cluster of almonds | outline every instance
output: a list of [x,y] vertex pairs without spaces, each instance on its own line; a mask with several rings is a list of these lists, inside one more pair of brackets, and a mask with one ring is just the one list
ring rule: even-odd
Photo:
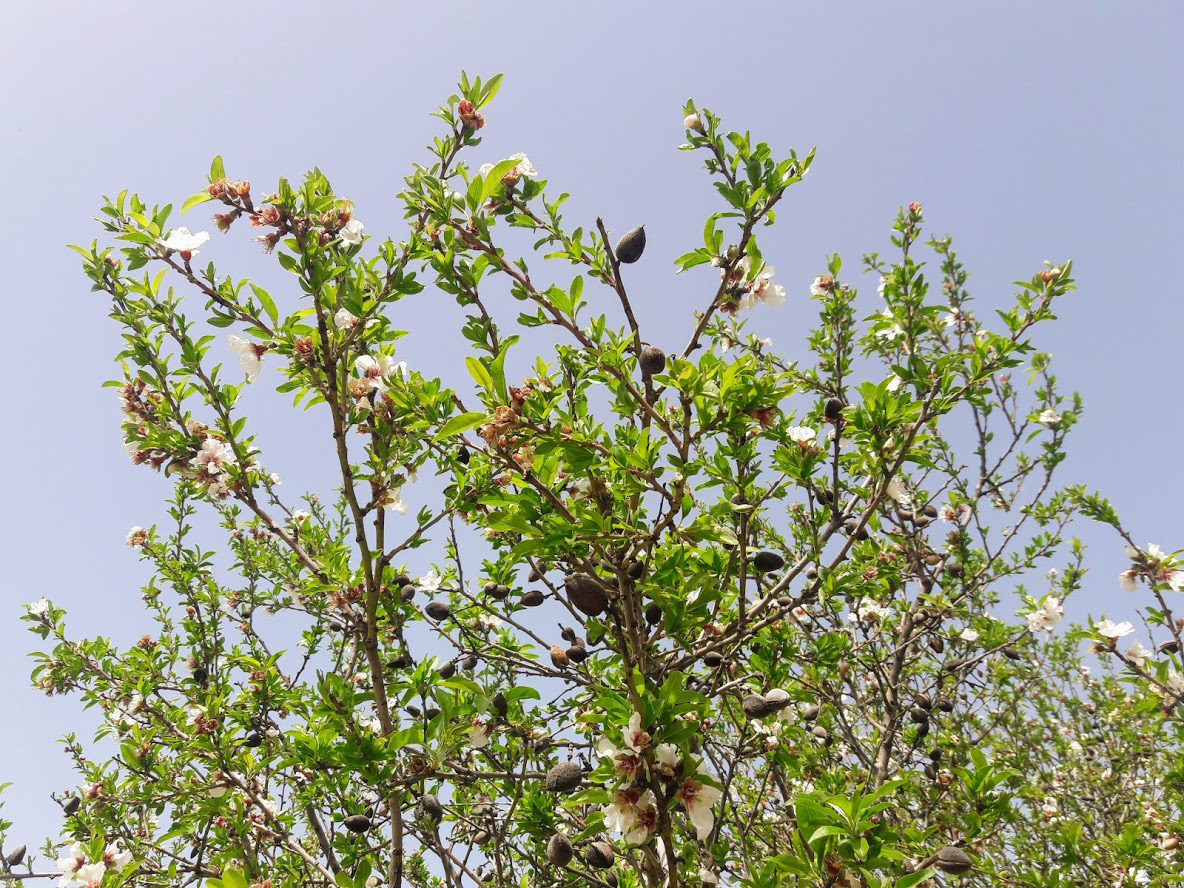
[[[581,765],[574,762],[562,762],[552,767],[545,775],[544,784],[546,790],[553,793],[567,795],[577,790],[583,781],[585,773]],[[594,839],[586,844],[584,851],[584,861],[590,867],[603,870],[611,868],[615,859],[613,844],[602,839]],[[574,859],[575,849],[570,839],[564,833],[556,832],[549,840],[546,851],[546,857],[549,863],[558,867],[566,867]],[[615,879],[611,879],[610,884],[615,883]]]

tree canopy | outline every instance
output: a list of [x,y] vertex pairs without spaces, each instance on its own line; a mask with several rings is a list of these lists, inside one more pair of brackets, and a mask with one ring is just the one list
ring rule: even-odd
[[[1036,338],[1075,287],[1069,261],[1021,278],[1007,307],[980,318],[951,237],[930,235],[919,203],[898,210],[884,244],[849,279],[838,255],[802,287],[780,281],[758,244],[789,190],[809,172],[814,152],[779,151],[688,101],[683,149],[700,157],[721,205],[673,266],[701,287],[701,300],[654,332],[638,325],[631,266],[671,260],[646,249],[644,227],[611,234],[600,218],[571,227],[557,195],[524,154],[479,165],[481,134],[501,79],[468,79],[434,115],[442,126],[401,192],[407,229],[380,240],[319,170],[264,195],[214,161],[205,186],[179,212],[212,206],[224,237],[254,236],[288,276],[272,291],[215,267],[217,236],[176,225],[177,212],[124,191],[102,206],[103,241],[75,249],[124,336],[116,380],[129,456],[173,485],[165,517],[126,540],[153,570],[141,598],[156,629],[130,648],[70,634],[63,608],[43,598],[24,617],[45,642],[33,679],[47,694],[73,694],[102,713],[96,757],[72,734],[66,744],[82,785],[62,796],[65,841],[45,845],[63,884],[261,886],[831,886],[1180,884],[1180,624],[1170,605],[1184,578],[1176,553],[1136,545],[1105,498],[1056,479],[1082,401],[1063,392]],[[274,475],[241,399],[264,367],[281,378],[274,392],[316,416],[334,455],[335,497],[300,496],[298,480]],[[1079,518],[1111,524],[1132,562],[1119,581],[1150,645],[1130,641],[1131,622],[1063,623],[1066,604],[1086,578],[1086,552],[1071,530]],[[450,295],[464,311],[469,354],[440,353],[438,367],[396,361],[402,317]],[[818,315],[807,335],[810,363],[788,361],[761,334],[762,311]],[[53,865],[22,856],[9,870],[44,874]],[[518,252],[511,229],[523,229],[534,248]],[[869,272],[879,295],[856,292]]]

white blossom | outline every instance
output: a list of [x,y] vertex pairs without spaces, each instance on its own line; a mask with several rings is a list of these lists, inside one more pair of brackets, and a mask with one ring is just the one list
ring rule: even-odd
[[118,726],[127,726],[136,722],[134,716],[144,708],[144,698],[140,695],[135,693],[127,702],[116,705],[111,712],[110,719],[112,723]]
[[391,355],[380,355],[376,358],[369,355],[362,355],[355,359],[355,370],[358,375],[359,387],[363,394],[373,391],[382,392],[387,391],[389,381],[392,376],[406,378],[406,362],[395,362]]
[[209,240],[210,235],[206,231],[191,233],[187,227],[180,227],[170,231],[160,243],[168,250],[193,256],[200,252],[198,248]]
[[1133,662],[1140,668],[1144,668],[1146,658],[1152,654],[1150,650],[1143,646],[1139,641],[1135,641],[1130,645],[1125,654],[1127,658]]
[[867,622],[873,622],[886,615],[891,613],[891,608],[868,598],[864,598],[860,602],[855,612],[849,615],[850,619]]
[[634,712],[630,718],[627,728],[624,734],[624,743],[629,750],[638,753],[650,742],[651,735],[642,728],[642,715],[638,712]]
[[443,579],[433,567],[428,573],[418,579],[418,584],[419,588],[426,592],[435,592],[439,589]]
[[55,864],[62,874],[58,884],[60,888],[64,888],[72,884],[78,871],[86,864],[86,853],[81,843],[75,842],[70,847],[63,857],[59,858]]
[[355,218],[352,218],[339,230],[338,235],[342,241],[352,245],[360,244],[363,236],[362,232],[365,226],[361,221]]
[[225,467],[236,464],[236,458],[232,447],[227,443],[216,438],[208,438],[203,441],[201,450],[197,453],[190,463],[194,468],[203,469],[211,473],[223,471]]
[[123,849],[118,842],[107,846],[104,852],[103,859],[104,865],[110,869],[117,870],[122,868],[132,861],[132,852]]
[[399,514],[405,514],[408,508],[401,496],[401,487],[386,491],[382,498],[382,504],[384,509],[388,511],[393,511]]
[[[518,160],[519,162],[506,176],[507,178],[516,179],[524,176],[530,178],[536,177],[538,173],[537,171],[524,153],[519,152],[511,155],[507,160]],[[483,177],[487,175],[493,170],[494,164],[490,163],[484,163],[479,169],[479,174]]]
[[978,632],[971,628],[967,627],[962,630],[959,637],[963,640],[972,643],[978,640],[979,636]]
[[1061,620],[1065,612],[1058,599],[1054,598],[1046,598],[1036,610],[1026,616],[1029,626],[1029,630],[1034,633],[1039,631],[1053,629]]
[[100,888],[106,869],[106,865],[102,862],[86,864],[82,866],[74,873],[73,878],[87,888]]
[[[1174,591],[1181,591],[1184,587],[1184,571],[1175,567],[1176,561],[1156,544],[1149,544],[1146,554],[1149,560],[1155,562],[1153,580],[1157,583],[1165,583]],[[1135,558],[1139,553],[1135,549],[1135,554],[1130,557]]]
[[[896,339],[903,335],[904,331],[900,324],[893,320],[893,323],[876,332],[876,337],[884,340],[891,341]],[[892,320],[894,316],[890,309],[886,307],[881,312],[881,316],[886,319]]]
[[1100,636],[1112,642],[1133,632],[1133,627],[1131,623],[1126,621],[1115,623],[1107,619],[1103,619],[1094,625],[1095,632]]
[[651,790],[647,789],[643,792],[631,788],[619,790],[613,795],[612,800],[606,807],[604,813],[604,823],[606,828],[622,834],[626,844],[639,844],[647,840],[652,829],[656,826],[657,820],[656,798]]
[[800,444],[810,443],[814,443],[817,437],[817,430],[806,426],[795,426],[788,429],[787,433],[790,439]]
[[469,735],[469,743],[472,748],[477,749],[481,749],[488,745],[490,739],[493,731],[493,725],[474,718]]
[[1051,426],[1060,421],[1061,416],[1058,412],[1051,408],[1047,408],[1041,412],[1037,418],[1037,422]]
[[345,308],[343,307],[337,310],[333,317],[333,324],[336,329],[350,329],[356,326],[359,319]]
[[478,616],[477,621],[478,625],[488,629],[494,629],[500,626],[502,623],[501,619],[495,614],[491,612],[483,612]]
[[678,748],[673,744],[668,743],[658,744],[655,748],[655,759],[659,772],[664,773],[668,776],[672,776],[678,764]]
[[258,378],[261,368],[261,360],[260,347],[253,343],[235,334],[230,334],[228,338],[231,351],[239,356],[241,367],[246,374],[249,382],[253,382]]
[[1150,881],[1150,876],[1146,869],[1137,869],[1133,866],[1128,868],[1122,876],[1113,883],[1116,888],[1124,888],[1129,884],[1133,884],[1137,886],[1149,885]]
[[907,506],[911,504],[912,499],[907,487],[904,483],[898,476],[894,476],[888,483],[885,491],[889,497],[902,506]]
[[751,286],[750,292],[754,300],[758,301],[770,307],[777,307],[783,305],[786,300],[786,292],[784,287],[771,281],[776,271],[772,265],[765,265],[761,272],[754,281]]
[[697,837],[701,840],[708,837],[714,825],[714,814],[711,806],[721,797],[721,790],[694,777],[684,781],[678,792],[678,797],[685,807],[692,822],[696,829]]
[[524,153],[519,152],[511,155],[508,159],[515,159],[519,161],[514,170],[517,175],[528,177],[535,177],[539,174],[532,164]]
[[30,603],[24,605],[25,609],[34,616],[41,617],[47,614],[50,606],[49,600],[44,597],[40,597],[37,601]]

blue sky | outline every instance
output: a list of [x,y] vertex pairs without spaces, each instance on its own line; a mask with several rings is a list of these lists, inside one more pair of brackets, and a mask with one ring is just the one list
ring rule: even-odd
[[[1075,259],[1079,290],[1037,344],[1052,354],[1063,389],[1081,391],[1086,405],[1061,480],[1086,482],[1111,496],[1138,541],[1184,547],[1176,457],[1182,422],[1173,400],[1182,372],[1176,340],[1184,321],[1176,280],[1184,203],[1184,130],[1178,110],[1184,8],[1177,3],[642,3],[390,4],[59,2],[5,5],[0,47],[0,150],[9,179],[0,230],[6,249],[3,290],[11,315],[2,361],[8,507],[0,518],[7,576],[0,590],[0,655],[7,711],[18,726],[0,739],[0,781],[14,781],[3,814],[18,823],[12,838],[34,844],[61,823],[48,794],[73,783],[56,741],[77,721],[77,701],[46,699],[27,688],[34,642],[18,621],[21,603],[46,595],[70,611],[74,632],[133,638],[143,631],[138,589],[148,576],[122,542],[128,526],[158,521],[165,489],[161,477],[130,465],[119,442],[117,399],[99,384],[112,376],[119,335],[64,244],[91,241],[100,197],[130,187],[151,202],[179,202],[200,187],[212,155],[223,154],[229,176],[251,179],[259,192],[316,164],[356,206],[369,234],[399,236],[401,213],[395,195],[439,123],[427,115],[451,93],[459,72],[506,75],[474,164],[525,151],[555,192],[570,191],[567,219],[587,227],[601,214],[614,234],[647,222],[649,265],[638,267],[639,321],[651,331],[685,323],[703,284],[665,263],[696,244],[715,197],[695,155],[680,153],[682,104],[689,96],[779,149],[819,147],[813,171],[787,198],[761,248],[791,295],[787,307],[759,315],[761,333],[797,352],[815,315],[808,284],[836,251],[874,311],[875,280],[857,280],[860,255],[887,248],[887,231],[898,205],[921,200],[932,232],[955,236],[982,317],[1010,301],[1012,280],[1029,277],[1045,260]],[[446,329],[457,310],[448,297],[426,295],[408,306],[400,357],[428,370],[461,341]],[[1133,616],[1117,589],[1122,549],[1112,537],[1082,526],[1096,573],[1068,615]],[[203,252],[235,276],[275,273],[246,237],[215,237]],[[316,444],[271,455],[289,493],[318,483]],[[293,421],[261,385],[251,393],[266,420]],[[213,230],[202,212],[180,223]]]

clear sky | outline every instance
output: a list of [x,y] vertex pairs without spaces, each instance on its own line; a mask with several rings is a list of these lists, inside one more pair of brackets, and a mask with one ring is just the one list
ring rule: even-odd
[[[555,193],[569,190],[568,219],[587,228],[600,213],[614,234],[646,222],[649,265],[637,271],[641,327],[659,332],[701,303],[701,279],[675,278],[667,261],[698,244],[705,215],[718,207],[696,155],[680,153],[682,104],[689,96],[779,149],[819,147],[814,169],[779,207],[779,225],[761,244],[790,295],[788,306],[759,316],[776,347],[798,352],[815,313],[807,287],[835,251],[874,311],[876,281],[855,279],[863,252],[888,249],[887,230],[899,204],[922,201],[931,233],[952,234],[968,268],[980,318],[1010,301],[1012,280],[1031,277],[1044,260],[1075,259],[1079,290],[1063,307],[1062,322],[1039,334],[1065,389],[1081,391],[1086,404],[1061,480],[1089,482],[1112,498],[1138,541],[1184,547],[1179,467],[1182,305],[1178,285],[1184,187],[1181,172],[1184,5],[1161,2],[629,3],[166,3],[2,0],[0,28],[0,157],[9,182],[0,227],[8,332],[1,350],[7,507],[0,518],[6,578],[0,585],[0,660],[9,728],[0,737],[0,782],[14,781],[3,815],[18,822],[12,838],[34,844],[61,824],[49,794],[73,783],[56,741],[79,720],[77,700],[44,699],[27,687],[34,638],[19,623],[20,605],[44,594],[68,609],[75,634],[111,634],[125,643],[149,628],[140,614],[139,587],[148,575],[123,542],[128,527],[161,519],[164,479],[129,463],[119,441],[117,398],[99,385],[116,374],[117,331],[65,245],[94,239],[100,195],[131,188],[151,202],[179,202],[202,186],[212,155],[223,154],[230,177],[251,179],[260,193],[316,164],[356,206],[368,234],[399,236],[401,213],[394,196],[439,123],[427,115],[450,95],[459,72],[506,75],[474,164],[524,150]],[[427,293],[404,305],[402,357],[429,372],[460,339],[446,327],[457,311],[449,297]],[[1117,589],[1122,547],[1111,536],[1083,527],[1095,573],[1067,615],[1134,616]],[[268,265],[246,238],[215,234],[205,251],[223,274],[252,275]],[[318,483],[315,445],[267,450],[289,494]],[[266,397],[267,370],[251,396],[268,417],[286,417],[285,401]],[[177,223],[213,230],[204,208]]]

